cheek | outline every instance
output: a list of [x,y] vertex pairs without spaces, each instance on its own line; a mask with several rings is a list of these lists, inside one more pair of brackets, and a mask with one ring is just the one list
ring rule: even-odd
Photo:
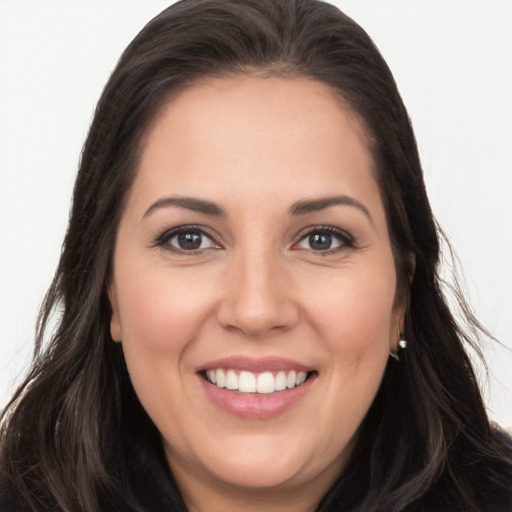
[[395,274],[387,268],[387,272],[365,272],[365,270],[351,269],[338,271],[328,278],[323,288],[317,278],[315,285],[315,290],[311,290],[309,305],[310,316],[316,324],[317,328],[324,331],[326,340],[332,344],[332,348],[354,353],[354,355],[365,353],[366,349],[374,349],[376,345],[382,344],[388,347],[390,334],[394,316],[394,301],[396,285]]
[[[183,385],[184,377],[191,372],[187,356],[194,348],[205,319],[209,316],[208,305],[208,290],[199,281],[196,276],[179,277],[168,269],[130,267],[130,272],[121,273],[123,269],[119,266],[120,274],[125,278],[116,286],[119,298],[118,309],[121,321],[122,346],[127,366],[134,389],[145,409],[156,424],[172,433],[173,426],[168,424],[167,411],[172,410],[186,411],[189,398]],[[175,393],[175,389],[183,389],[185,393]]]
[[387,272],[375,272],[369,273],[352,269],[344,273],[340,271],[336,278],[332,277],[325,289],[325,293],[315,293],[309,304],[309,317],[316,330],[321,333],[321,340],[330,356],[330,363],[332,394],[337,397],[345,410],[363,410],[369,406],[380,384],[389,356],[390,344],[393,340],[394,327],[396,315],[394,310],[395,282],[395,274],[386,266]]
[[123,344],[134,346],[139,350],[155,356],[163,355],[173,351],[182,351],[194,338],[197,328],[208,314],[209,306],[208,291],[197,275],[177,275],[168,269],[161,271],[157,269],[147,269],[139,273],[133,272],[118,288],[120,300],[118,306],[122,326]]

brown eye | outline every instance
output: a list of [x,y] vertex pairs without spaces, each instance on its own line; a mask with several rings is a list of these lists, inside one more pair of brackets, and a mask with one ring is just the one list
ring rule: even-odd
[[190,227],[182,226],[184,227],[177,228],[167,231],[158,238],[155,244],[163,247],[175,252],[180,253],[200,252],[206,249],[214,249],[219,247],[210,236],[205,233],[202,229],[197,229]]
[[195,232],[190,232],[186,233],[182,233],[178,234],[175,238],[180,249],[187,250],[187,251],[200,249],[202,242],[202,237],[201,233]]
[[308,239],[309,247],[314,250],[327,250],[331,248],[332,240],[332,236],[329,234],[317,233],[309,235]]
[[312,230],[304,236],[302,238],[297,245],[298,248],[318,252],[326,252],[340,250],[346,247],[353,247],[354,245],[353,239],[347,234],[338,228],[332,227],[327,227],[325,228],[319,228]]

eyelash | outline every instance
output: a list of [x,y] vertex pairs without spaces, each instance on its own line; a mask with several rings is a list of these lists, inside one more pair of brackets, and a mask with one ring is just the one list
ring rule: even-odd
[[[194,225],[186,225],[173,228],[164,232],[156,238],[153,244],[154,247],[162,247],[179,255],[197,255],[208,249],[217,249],[222,247],[215,241],[215,236],[202,226]],[[336,253],[348,248],[356,248],[356,241],[352,236],[343,230],[332,226],[313,226],[307,228],[300,233],[298,241],[294,243],[292,247],[295,247],[312,235],[328,235],[337,238],[340,243],[338,246],[324,250],[317,250],[304,248],[295,250],[301,250],[323,255],[327,255]],[[172,246],[169,242],[177,236],[192,233],[208,238],[212,243],[217,245],[217,247],[206,248],[202,249],[188,250]]]
[[314,234],[328,235],[336,238],[340,241],[340,245],[336,247],[324,250],[320,250],[316,251],[312,249],[303,249],[321,255],[328,255],[337,253],[343,250],[356,247],[356,241],[349,233],[339,228],[332,226],[325,225],[321,226],[315,226],[306,228],[300,235],[299,241],[293,245],[296,246],[309,237]]
[[175,237],[184,234],[192,234],[190,233],[198,234],[211,240],[213,243],[218,245],[213,235],[208,230],[201,226],[193,225],[185,225],[173,228],[164,232],[155,239],[153,246],[158,247],[164,247],[165,249],[180,255],[196,255],[201,253],[206,249],[187,250],[171,246],[169,242]]

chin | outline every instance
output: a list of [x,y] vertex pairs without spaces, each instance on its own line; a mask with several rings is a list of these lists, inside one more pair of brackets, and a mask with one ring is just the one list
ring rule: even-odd
[[[201,464],[205,472],[218,484],[238,488],[257,490],[270,489],[277,491],[304,485],[326,471],[335,475],[339,475],[343,464],[345,451],[337,452],[315,442],[315,445],[308,445],[307,440],[311,441],[312,437],[308,435],[308,439],[300,438],[294,439],[289,434],[284,436],[247,436],[243,439],[232,437],[228,443],[216,443],[209,446],[215,447],[203,453]],[[339,453],[332,461],[328,462],[328,458],[334,453]]]
[[306,480],[305,476],[300,476],[305,472],[303,467],[297,464],[297,461],[283,458],[280,456],[275,456],[268,460],[246,460],[238,459],[230,461],[224,461],[212,468],[212,475],[217,480],[231,486],[254,490],[274,488],[277,489],[300,484],[303,478]]

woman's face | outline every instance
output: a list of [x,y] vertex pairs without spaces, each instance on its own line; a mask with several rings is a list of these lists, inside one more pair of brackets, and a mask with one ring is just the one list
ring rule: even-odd
[[298,489],[307,494],[324,493],[344,467],[358,429],[379,388],[390,350],[396,347],[403,310],[395,306],[396,276],[385,213],[361,125],[322,83],[304,79],[237,77],[200,83],[179,94],[167,103],[147,134],[137,177],[126,199],[116,243],[110,293],[113,310],[111,329],[113,338],[122,343],[130,376],[139,400],[160,431],[169,463],[185,495],[198,489],[279,490]]

